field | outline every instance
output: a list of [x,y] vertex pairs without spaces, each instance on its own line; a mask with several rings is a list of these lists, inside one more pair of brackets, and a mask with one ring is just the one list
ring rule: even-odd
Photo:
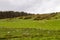
[[1,27],[12,28],[38,28],[42,29],[55,30],[60,30],[60,19],[47,20],[38,20],[26,19],[21,19],[15,18],[13,19],[1,19],[0,21],[0,25]]
[[6,19],[0,19],[0,40],[60,40],[60,19],[55,19],[47,20],[43,19],[45,20],[39,20],[25,19],[13,18],[10,18]]
[[24,12],[20,12],[8,11],[0,11],[0,40],[60,40],[60,12],[53,13],[47,14],[32,14]]

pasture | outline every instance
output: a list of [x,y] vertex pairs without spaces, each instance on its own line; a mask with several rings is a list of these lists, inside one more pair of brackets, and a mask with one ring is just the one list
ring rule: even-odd
[[0,19],[0,40],[60,40],[60,19],[55,19],[51,20],[53,19],[49,20],[39,20],[25,19],[13,18],[10,18],[6,19]]
[[60,19],[55,19],[51,20],[53,19],[49,20],[38,20],[26,19],[22,19],[15,18],[11,19],[0,19],[0,27],[13,28],[38,28],[42,29],[55,30],[60,30]]

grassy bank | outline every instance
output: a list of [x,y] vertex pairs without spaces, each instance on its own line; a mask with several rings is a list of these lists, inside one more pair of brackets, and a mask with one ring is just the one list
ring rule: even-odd
[[60,19],[48,20],[38,20],[26,19],[28,20],[15,18],[13,19],[1,19],[0,22],[0,27],[1,27],[14,28],[38,28],[43,29],[56,30],[60,30]]

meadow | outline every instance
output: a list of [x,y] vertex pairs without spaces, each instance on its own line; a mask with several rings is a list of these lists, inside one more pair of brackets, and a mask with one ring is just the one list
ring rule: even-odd
[[49,20],[38,20],[26,19],[12,18],[13,19],[7,18],[9,19],[0,19],[0,40],[60,40],[60,19],[55,19],[51,20],[53,19]]
[[60,12],[56,13],[58,12],[55,13],[47,14],[30,14],[22,12],[17,12],[10,11],[6,12],[0,12],[0,40],[60,40]]
[[42,29],[55,30],[60,30],[60,19],[55,19],[51,20],[53,19],[49,20],[38,20],[26,19],[22,19],[14,18],[12,19],[1,19],[0,22],[0,27],[13,28],[38,28]]

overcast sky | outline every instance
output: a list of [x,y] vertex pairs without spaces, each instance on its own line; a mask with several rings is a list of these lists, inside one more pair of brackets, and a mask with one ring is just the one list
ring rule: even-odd
[[12,11],[10,10],[17,11],[23,11],[33,13],[44,13],[55,12],[60,11],[60,0],[0,0],[0,11]]

